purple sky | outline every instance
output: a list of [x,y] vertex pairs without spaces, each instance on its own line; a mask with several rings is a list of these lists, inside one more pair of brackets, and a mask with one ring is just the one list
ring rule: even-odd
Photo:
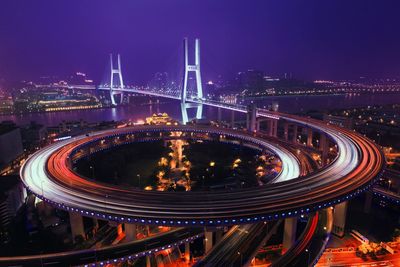
[[97,80],[101,80],[106,70],[107,59],[109,52],[119,52],[122,56],[125,79],[130,83],[145,83],[158,71],[171,71],[178,63],[181,41],[184,36],[201,38],[204,79],[212,79],[217,74],[227,75],[250,68],[260,69],[275,75],[280,75],[285,72],[292,72],[296,77],[308,79],[343,79],[362,76],[377,77],[400,76],[400,1],[396,0],[273,0],[203,0],[199,1],[185,0],[56,0],[25,1],[21,0],[0,0],[0,78],[12,79],[33,78],[43,75],[64,75],[80,70],[88,73]]

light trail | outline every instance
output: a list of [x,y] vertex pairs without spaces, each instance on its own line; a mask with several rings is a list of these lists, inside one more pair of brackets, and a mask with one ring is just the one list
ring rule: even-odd
[[[355,133],[314,120],[285,114],[275,113],[273,115],[302,125],[327,134],[338,145],[338,156],[330,165],[304,178],[294,179],[299,173],[299,168],[294,167],[298,162],[293,160],[285,149],[239,131],[217,128],[207,128],[183,126],[159,127],[158,131],[166,130],[170,131],[205,132],[232,136],[267,147],[281,158],[283,166],[278,183],[258,188],[213,192],[164,192],[144,191],[136,189],[126,189],[115,186],[98,183],[84,179],[71,171],[68,165],[68,156],[75,147],[120,132],[116,130],[112,133],[104,131],[88,137],[83,136],[62,142],[41,150],[28,159],[21,171],[21,176],[26,186],[33,192],[59,208],[79,212],[84,215],[104,219],[125,222],[182,226],[226,225],[241,224],[278,219],[302,214],[335,205],[352,197],[368,187],[381,172],[384,164],[383,156],[377,146],[367,139]],[[134,129],[124,129],[120,131],[131,131]]]

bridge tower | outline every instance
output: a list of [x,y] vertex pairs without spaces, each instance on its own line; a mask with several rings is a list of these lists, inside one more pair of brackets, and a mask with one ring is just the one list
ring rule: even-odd
[[[124,85],[123,80],[121,66],[120,54],[117,55],[117,68],[114,68],[113,60],[113,56],[114,55],[110,54],[110,65],[111,69],[110,84],[110,96],[112,104],[113,105],[122,104],[123,100],[123,92],[116,89],[124,89]],[[114,75],[118,75],[119,83],[119,87],[114,88]],[[118,104],[115,98],[115,95],[120,95],[120,100]]]
[[201,119],[202,115],[203,105],[202,103],[186,103],[187,98],[188,84],[189,72],[194,72],[196,79],[196,85],[197,95],[195,98],[201,102],[203,98],[203,91],[201,78],[200,65],[200,41],[197,37],[195,40],[195,64],[189,64],[188,45],[188,38],[184,38],[184,74],[182,87],[181,92],[181,102],[182,120],[185,125],[188,121],[188,117],[187,108],[197,108],[196,115],[196,119]]

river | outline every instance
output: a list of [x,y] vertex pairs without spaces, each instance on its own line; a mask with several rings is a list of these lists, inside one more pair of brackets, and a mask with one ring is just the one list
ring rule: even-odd
[[[18,125],[23,125],[33,121],[49,126],[58,125],[62,120],[70,121],[83,119],[88,122],[131,120],[134,121],[150,116],[154,113],[164,112],[168,113],[171,117],[177,120],[181,120],[180,104],[177,100],[173,100],[164,103],[149,105],[128,105],[112,108],[81,110],[57,112],[38,113],[34,113],[19,115],[4,115],[0,116],[0,121],[7,120],[12,120]],[[304,112],[311,110],[328,110],[338,108],[351,108],[372,105],[400,104],[400,93],[394,93],[392,94],[375,94],[353,95],[331,95],[309,96],[279,96],[253,100],[259,107],[267,106],[273,103],[277,103],[281,112],[295,113]],[[215,119],[217,115],[216,108],[208,107],[204,108],[203,116],[208,119]],[[225,110],[223,116],[229,118]],[[194,116],[194,111],[188,115]]]

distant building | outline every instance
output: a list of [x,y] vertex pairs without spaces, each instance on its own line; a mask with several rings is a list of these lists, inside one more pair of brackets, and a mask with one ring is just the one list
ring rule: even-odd
[[9,164],[23,154],[23,148],[21,134],[20,129],[13,122],[9,121],[4,121],[0,123],[0,169]]
[[12,113],[14,109],[14,105],[13,101],[11,97],[0,97],[0,114],[7,114]]
[[146,119],[146,123],[149,124],[155,125],[170,124],[174,121],[169,117],[167,113],[157,113],[159,114],[154,114],[150,117],[147,117]]
[[337,116],[326,114],[324,114],[323,117],[323,121],[330,123],[330,124],[338,126],[352,130],[354,126],[354,122],[352,118],[347,117]]
[[70,84],[81,85],[89,84],[93,84],[93,80],[89,78],[88,77],[86,73],[81,72],[77,72],[70,76],[68,81]]
[[33,148],[42,146],[46,142],[47,136],[47,129],[44,125],[36,123],[37,122],[31,122],[30,124],[21,128],[21,131],[23,146],[26,149],[31,149]]

